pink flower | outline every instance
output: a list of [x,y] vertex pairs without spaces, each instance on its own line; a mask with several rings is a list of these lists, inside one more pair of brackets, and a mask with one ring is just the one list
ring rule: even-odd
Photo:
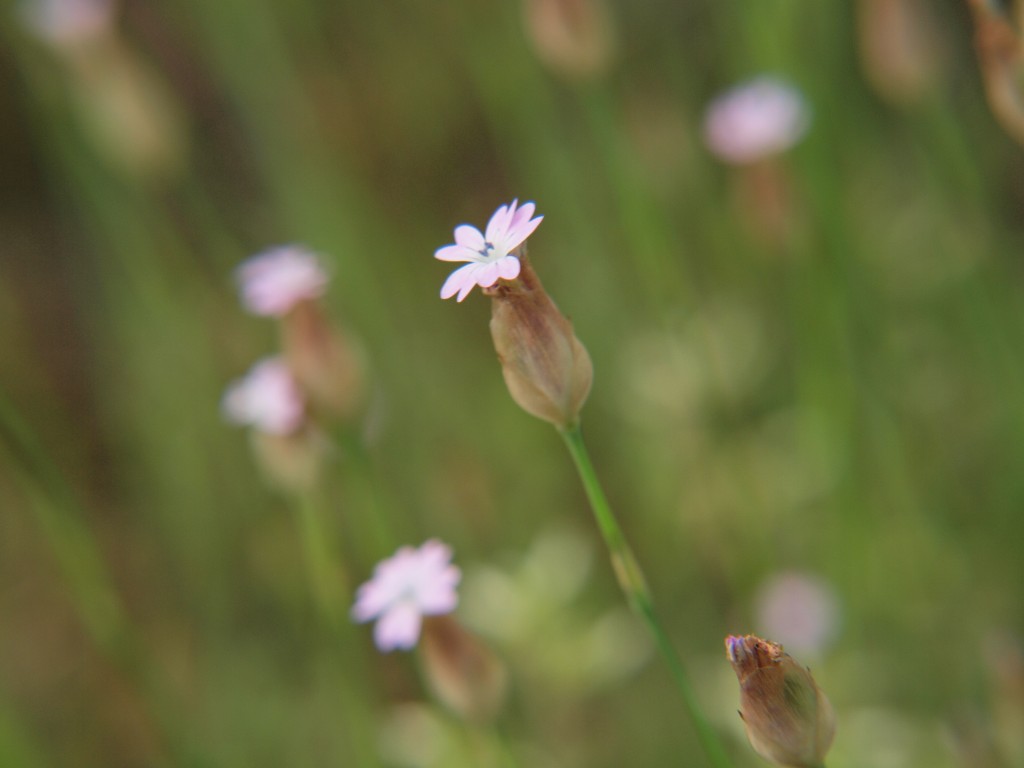
[[250,258],[237,268],[236,275],[241,291],[242,302],[249,311],[256,315],[280,317],[286,314],[299,302],[315,299],[323,294],[328,278],[324,269],[316,255],[300,246],[291,245],[272,248]]
[[820,655],[838,635],[840,620],[840,610],[839,601],[833,588],[821,579],[811,575],[797,572],[780,572],[761,585],[756,600],[759,629],[787,647],[802,655]]
[[305,422],[305,406],[299,387],[283,360],[275,357],[265,359],[254,365],[246,376],[229,387],[222,400],[222,410],[228,420],[239,425],[252,427],[261,432],[277,435],[294,434]]
[[704,130],[705,140],[710,150],[724,161],[735,164],[746,164],[785,151],[797,143],[805,133],[810,121],[809,110],[800,92],[786,82],[772,77],[762,76],[732,88],[712,101],[706,112]]
[[70,46],[98,39],[113,29],[115,11],[113,0],[32,0],[22,6],[23,17],[28,28],[41,39],[57,47]]
[[359,587],[351,614],[355,621],[362,622],[377,619],[374,634],[376,644],[381,651],[390,651],[397,648],[410,649],[415,646],[419,638],[423,616],[445,614],[453,611],[457,603],[455,588],[461,577],[460,569],[450,563],[452,555],[450,547],[432,538],[417,549],[408,546],[400,548],[393,556],[380,562],[376,567],[372,579]]
[[519,275],[520,265],[518,258],[511,253],[529,237],[542,220],[543,216],[532,218],[536,205],[531,201],[517,209],[518,200],[514,200],[510,205],[503,205],[490,217],[485,234],[469,224],[459,225],[454,231],[455,244],[442,247],[435,252],[435,258],[445,261],[458,262],[471,262],[452,273],[441,288],[440,297],[447,300],[458,292],[457,301],[461,302],[476,284],[483,288],[493,286],[500,279],[512,280]]

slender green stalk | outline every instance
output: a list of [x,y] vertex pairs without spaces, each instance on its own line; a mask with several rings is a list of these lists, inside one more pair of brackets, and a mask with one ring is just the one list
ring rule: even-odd
[[344,595],[349,591],[346,577],[331,543],[332,539],[327,530],[323,516],[323,512],[313,495],[308,493],[302,496],[296,503],[310,587],[320,613],[332,630],[336,630],[344,620]]
[[353,532],[359,536],[357,549],[360,553],[371,556],[375,562],[389,554],[398,546],[398,537],[393,527],[391,511],[396,507],[384,493],[383,485],[377,481],[373,459],[363,438],[353,428],[337,428],[333,434],[335,442],[342,449],[345,466],[343,479],[349,509],[360,509],[358,529]]
[[559,430],[575,464],[600,530],[608,547],[617,578],[631,606],[641,617],[654,638],[656,646],[669,668],[702,745],[711,763],[716,768],[728,768],[732,765],[718,737],[704,716],[680,656],[673,645],[657,616],[651,595],[638,563],[613,512],[601,486],[585,444],[578,424]]

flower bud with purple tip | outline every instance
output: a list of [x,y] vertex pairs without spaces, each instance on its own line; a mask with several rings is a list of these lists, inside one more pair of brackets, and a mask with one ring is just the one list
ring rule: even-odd
[[793,768],[820,768],[834,738],[836,725],[834,712],[826,696],[818,687],[809,671],[784,652],[781,645],[751,635],[741,636],[728,636],[725,641],[728,657],[740,683],[740,711],[751,746],[764,758],[776,764]]

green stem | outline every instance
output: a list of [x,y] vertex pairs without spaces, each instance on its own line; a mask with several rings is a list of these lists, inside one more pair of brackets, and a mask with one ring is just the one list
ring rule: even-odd
[[702,745],[712,765],[716,768],[729,768],[731,763],[718,737],[704,716],[682,661],[657,616],[651,595],[638,562],[633,553],[603,491],[587,450],[578,424],[559,430],[572,457],[603,537],[608,547],[617,578],[631,606],[640,616],[653,636],[656,646],[669,668]]
[[356,551],[371,554],[375,562],[393,552],[398,545],[398,538],[392,526],[391,512],[395,507],[383,492],[384,485],[378,481],[373,459],[363,438],[356,431],[350,428],[336,428],[333,435],[336,443],[342,448],[347,470],[343,479],[346,489],[352,497],[349,502],[349,508],[362,510],[359,519],[359,529],[354,531],[361,540],[356,542]]
[[492,734],[497,753],[497,765],[503,768],[520,768],[507,733],[499,721],[492,726]]
[[322,516],[323,511],[311,492],[296,501],[310,586],[319,612],[333,632],[344,622],[345,594],[349,592],[343,570],[331,544],[331,539]]

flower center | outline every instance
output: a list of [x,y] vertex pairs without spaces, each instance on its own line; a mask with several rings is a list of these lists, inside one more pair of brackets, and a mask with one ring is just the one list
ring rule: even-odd
[[489,261],[496,260],[496,249],[493,243],[485,241],[483,249],[479,251],[479,252],[483,259]]

